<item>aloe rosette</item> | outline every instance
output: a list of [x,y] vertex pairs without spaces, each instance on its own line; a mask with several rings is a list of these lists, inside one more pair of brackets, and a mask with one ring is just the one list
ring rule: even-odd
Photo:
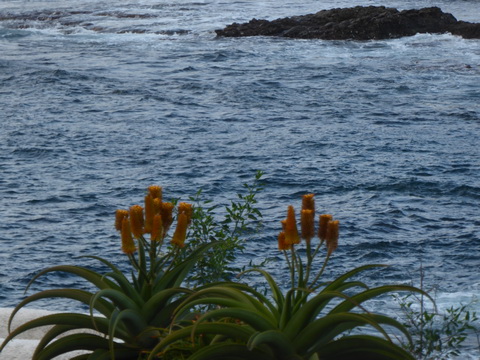
[[[181,286],[189,272],[198,260],[214,243],[199,246],[188,255],[178,260],[182,252],[191,215],[191,205],[184,203],[179,203],[177,211],[177,225],[171,240],[171,244],[164,253],[161,246],[164,245],[168,230],[174,219],[174,204],[161,202],[161,187],[151,186],[145,200],[145,209],[138,205],[134,205],[128,210],[117,210],[116,227],[121,233],[123,251],[129,258],[133,268],[131,281],[111,262],[96,256],[88,256],[107,266],[108,272],[101,274],[85,267],[64,265],[51,267],[42,271],[33,278],[27,288],[40,277],[52,272],[62,272],[72,274],[89,282],[95,290],[89,291],[78,289],[54,289],[42,291],[26,298],[12,312],[8,325],[10,329],[13,318],[20,309],[29,304],[40,299],[63,298],[74,300],[87,305],[90,309],[90,314],[72,313],[60,313],[44,316],[26,323],[11,331],[0,348],[4,348],[6,344],[20,334],[28,330],[46,325],[51,326],[40,341],[33,356],[34,360],[46,360],[76,350],[84,350],[83,354],[74,357],[74,359],[138,359],[150,350],[170,331],[174,310],[192,291]],[[145,234],[150,234],[150,240],[146,240]],[[177,322],[183,320],[177,317]]]
[[[196,322],[168,335],[154,347],[148,359],[155,359],[180,343],[190,342],[193,354],[188,358],[193,360],[214,359],[277,359],[281,360],[304,359],[394,359],[403,360],[415,358],[395,342],[390,333],[405,336],[410,342],[410,335],[403,325],[391,317],[367,311],[362,304],[367,301],[391,292],[424,292],[414,287],[403,285],[388,285],[369,288],[364,282],[352,279],[366,270],[379,268],[385,265],[365,265],[352,270],[327,283],[321,283],[320,278],[331,255],[338,245],[339,223],[329,215],[320,215],[319,220],[319,243],[314,250],[310,244],[314,233],[312,218],[314,214],[313,195],[306,195],[304,199],[302,209],[302,230],[300,235],[297,229],[293,207],[289,207],[286,220],[282,221],[283,229],[278,239],[279,250],[284,252],[290,271],[291,287],[285,294],[269,273],[261,269],[248,270],[261,273],[268,283],[268,296],[245,284],[229,282],[208,285],[192,293],[178,308],[175,313],[179,317],[200,306],[209,306],[211,310],[200,316]],[[311,270],[314,259],[324,243],[326,248],[326,256],[322,269],[314,277]],[[295,247],[303,237],[306,243],[306,259],[302,259]],[[364,327],[370,327],[375,335],[365,334]]]

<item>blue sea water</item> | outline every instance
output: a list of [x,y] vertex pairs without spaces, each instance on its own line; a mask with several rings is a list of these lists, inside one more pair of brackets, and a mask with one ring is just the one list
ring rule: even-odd
[[[435,289],[437,299],[443,308],[470,302],[480,295],[480,40],[467,40],[448,34],[423,34],[400,39],[362,42],[282,39],[261,37],[232,39],[216,38],[214,31],[233,22],[245,22],[255,17],[269,19],[315,12],[324,9],[357,5],[386,5],[401,9],[438,6],[463,21],[480,22],[479,1],[291,1],[152,1],[50,1],[0,1],[0,307],[15,306],[23,297],[26,284],[41,269],[58,264],[80,264],[79,255],[98,254],[120,262],[119,239],[112,226],[114,211],[141,202],[146,187],[151,184],[163,185],[166,196],[185,199],[202,187],[204,197],[218,204],[228,204],[259,169],[265,171],[265,189],[258,197],[266,227],[248,240],[246,252],[238,260],[240,264],[277,256],[276,235],[289,203],[299,207],[301,194],[315,192],[318,211],[330,213],[341,222],[341,243],[331,262],[333,274],[367,263],[387,263],[391,269],[370,276],[371,283],[397,282],[418,284],[420,263],[425,270],[426,287]],[[77,280],[61,274],[52,274],[36,282],[29,293],[55,286],[74,286]],[[68,309],[75,305],[60,301],[40,304],[44,308]]]

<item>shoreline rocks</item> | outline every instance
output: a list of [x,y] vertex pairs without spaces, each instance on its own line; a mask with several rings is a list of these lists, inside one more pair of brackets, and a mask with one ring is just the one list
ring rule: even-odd
[[216,31],[218,37],[272,36],[306,39],[342,40],[376,40],[397,38],[407,36],[412,36],[418,33],[450,33],[469,39],[480,39],[480,23],[471,23],[457,20],[452,14],[443,12],[440,8],[436,7],[400,11],[394,8],[389,8],[382,6],[356,6],[358,7],[323,10],[313,14],[283,18],[270,21],[253,19],[247,23],[240,24],[234,23]]

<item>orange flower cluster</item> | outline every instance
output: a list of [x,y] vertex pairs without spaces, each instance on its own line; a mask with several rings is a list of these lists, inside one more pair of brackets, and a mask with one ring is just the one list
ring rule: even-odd
[[[287,212],[287,218],[281,221],[283,230],[278,237],[278,246],[279,250],[290,250],[294,244],[298,244],[302,238],[309,244],[312,238],[315,237],[315,209],[314,194],[305,194],[302,199],[301,222],[301,236],[298,231],[294,207],[290,205]],[[319,216],[318,225],[319,223],[317,235],[320,240],[326,242],[327,250],[329,255],[338,247],[339,225],[339,220],[334,221],[331,215],[323,214]]]
[[[144,207],[138,205],[134,205],[128,210],[116,210],[115,227],[121,233],[122,245],[122,251],[127,254],[133,254],[136,250],[134,239],[139,239],[148,233],[152,241],[160,242],[164,239],[173,222],[174,204],[170,202],[162,202],[162,187],[153,185],[148,188],[148,193],[145,197],[144,202]],[[171,243],[179,247],[184,247],[188,225],[191,223],[193,208],[191,204],[181,202],[178,206],[177,226],[172,239]]]

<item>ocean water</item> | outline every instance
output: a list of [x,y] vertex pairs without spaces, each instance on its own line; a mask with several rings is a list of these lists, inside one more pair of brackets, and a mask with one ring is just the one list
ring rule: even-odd
[[[425,288],[433,289],[440,308],[469,303],[480,295],[480,40],[467,40],[448,34],[424,34],[400,39],[363,42],[283,39],[261,37],[232,39],[216,38],[214,31],[233,22],[245,22],[255,17],[269,19],[355,5],[384,5],[405,9],[437,5],[460,20],[480,22],[479,2],[471,1],[215,1],[53,1],[0,1],[0,307],[14,306],[23,298],[26,284],[39,270],[56,264],[94,264],[77,256],[95,253],[125,264],[113,226],[114,211],[141,202],[147,185],[162,184],[166,197],[186,199],[202,187],[204,198],[227,205],[259,169],[264,171],[265,188],[257,198],[264,217],[264,229],[248,239],[246,252],[237,258],[240,265],[272,258],[269,268],[282,277],[275,238],[289,203],[299,207],[301,194],[315,192],[318,212],[333,214],[341,223],[340,245],[331,262],[330,277],[364,263],[384,263],[392,266],[366,278],[372,285],[393,282],[419,284],[419,265],[425,269]],[[55,286],[74,286],[78,280],[62,274],[49,274],[34,284],[28,294]],[[61,300],[36,304],[47,309],[72,309],[76,305]],[[472,306],[480,312],[479,302]]]

